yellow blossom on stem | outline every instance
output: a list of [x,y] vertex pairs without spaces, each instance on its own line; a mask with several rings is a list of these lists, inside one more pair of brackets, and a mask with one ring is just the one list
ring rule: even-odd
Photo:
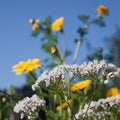
[[34,23],[32,29],[34,32],[40,29],[40,25],[36,23]]
[[109,12],[108,8],[103,5],[101,5],[97,7],[97,10],[99,14],[104,15],[108,15],[109,13]]
[[91,79],[90,81],[89,79],[84,81],[78,82],[71,87],[71,90],[74,91],[81,90],[87,87],[91,84]]
[[53,45],[51,48],[51,53],[54,54],[58,51],[57,50]]
[[60,31],[61,30],[64,23],[64,19],[65,18],[61,17],[57,19],[56,19],[54,23],[51,25],[51,29],[56,31]]
[[32,24],[33,24],[32,29],[34,32],[40,29],[40,20],[39,19],[33,20],[35,19],[29,19],[29,23]]
[[120,103],[119,99],[116,99],[115,102],[117,104],[119,104]]
[[21,61],[17,64],[12,67],[13,68],[13,72],[14,72],[18,75],[19,75],[23,72],[28,73],[34,70],[35,69],[37,69],[41,67],[43,65],[39,64],[40,60],[41,59],[36,58],[32,60],[30,59],[27,61],[25,61],[27,62]]
[[112,87],[114,88],[110,88],[107,93],[107,97],[118,96],[120,95],[120,93],[117,87]]
[[67,100],[69,101],[65,102],[59,106],[56,107],[56,110],[64,109],[68,107],[70,105],[67,105],[71,103],[71,100]]

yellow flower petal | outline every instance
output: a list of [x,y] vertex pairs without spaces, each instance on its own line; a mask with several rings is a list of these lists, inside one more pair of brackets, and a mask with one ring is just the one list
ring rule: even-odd
[[40,25],[38,23],[34,23],[32,29],[34,31],[36,31],[40,29]]
[[[70,104],[71,103],[71,100],[69,100],[68,101],[60,105],[61,105],[56,107],[56,110],[64,109],[68,107],[68,103]],[[68,103],[67,102],[68,102]]]
[[115,102],[117,104],[119,104],[120,103],[119,99],[116,99]]
[[86,80],[84,81],[78,82],[71,87],[71,90],[74,91],[81,90],[87,87],[91,84],[91,80]]
[[41,59],[36,58],[32,60],[30,59],[25,62],[23,61],[19,62],[18,64],[13,66],[12,69],[13,67],[13,72],[14,72],[18,75],[19,75],[23,72],[28,73],[34,70],[35,69],[37,69],[41,67],[41,64],[39,64],[40,60]]
[[60,31],[61,30],[64,23],[64,19],[65,18],[61,17],[59,18],[51,25],[51,29],[56,31]]
[[108,15],[109,13],[109,12],[108,8],[102,5],[101,5],[97,7],[97,10],[99,14],[104,15]]
[[36,58],[32,60],[32,63],[36,64],[37,62],[38,64],[41,60],[37,58]]
[[118,96],[120,96],[120,93],[117,87],[112,87],[114,88],[110,88],[107,93],[107,97]]
[[51,49],[51,53],[53,54],[57,51],[55,47],[52,46]]

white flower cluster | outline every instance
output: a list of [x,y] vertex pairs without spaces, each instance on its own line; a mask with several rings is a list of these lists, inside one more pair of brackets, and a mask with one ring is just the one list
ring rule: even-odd
[[33,118],[39,115],[38,114],[38,113],[41,107],[43,107],[45,105],[45,101],[41,99],[36,95],[34,94],[31,98],[27,97],[26,97],[22,100],[17,103],[14,108],[14,112],[22,114],[21,115],[21,119],[23,119],[26,115],[28,118],[29,119]]
[[41,82],[43,82],[48,86],[55,83],[56,82],[62,80],[64,82],[69,77],[74,77],[72,78],[78,77],[83,78],[81,77],[85,77],[87,78],[91,76],[97,75],[98,76],[102,76],[100,77],[106,79],[104,80],[114,77],[115,74],[114,73],[118,71],[118,69],[115,65],[111,64],[104,63],[106,62],[104,61],[100,61],[100,62],[96,60],[92,61],[94,62],[89,62],[87,63],[85,62],[81,65],[80,66],[76,64],[72,65],[60,65],[56,67],[52,70],[50,72],[46,71],[42,74],[41,75],[37,80],[33,86],[32,84],[32,89],[34,90],[40,86]]
[[100,119],[105,119],[106,117],[111,115],[111,109],[114,109],[115,108],[120,110],[120,96],[115,96],[117,97],[110,97],[105,99],[101,99],[96,102],[93,101],[89,104],[85,105],[83,110],[81,110],[75,115],[76,119],[85,118],[83,117],[91,118],[95,119],[96,117]]

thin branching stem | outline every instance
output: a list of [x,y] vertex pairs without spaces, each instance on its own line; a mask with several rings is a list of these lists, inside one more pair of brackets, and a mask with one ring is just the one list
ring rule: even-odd
[[81,41],[80,39],[77,43],[76,49],[74,54],[73,63],[75,64],[77,59],[80,47],[81,43]]

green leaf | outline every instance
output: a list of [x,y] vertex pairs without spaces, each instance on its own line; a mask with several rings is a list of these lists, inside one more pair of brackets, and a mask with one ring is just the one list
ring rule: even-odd
[[42,44],[41,48],[45,50],[47,53],[51,53],[51,47],[53,46],[47,43],[43,43],[45,44]]
[[39,35],[40,31],[41,30],[37,30],[33,32],[32,33],[32,37],[37,37]]
[[77,32],[80,33],[81,37],[83,37],[86,33],[87,35],[87,28],[83,28],[79,27]]
[[47,26],[49,26],[52,22],[52,18],[50,16],[46,18],[42,23],[43,24]]
[[101,27],[105,27],[105,25],[104,18],[101,16],[99,16],[94,20],[91,22]]
[[79,19],[80,20],[84,23],[86,24],[88,21],[90,17],[88,16],[90,15],[82,15],[78,16]]
[[53,62],[51,63],[47,66],[47,67],[51,69],[58,65],[59,64],[57,64]]
[[10,89],[10,93],[13,95],[15,95],[15,90],[13,86],[11,86]]

